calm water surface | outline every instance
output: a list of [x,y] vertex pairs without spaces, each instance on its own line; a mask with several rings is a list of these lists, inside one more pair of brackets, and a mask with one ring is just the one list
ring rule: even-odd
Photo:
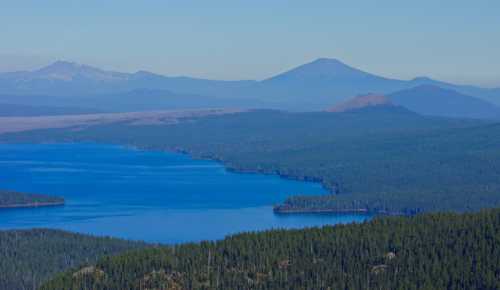
[[66,206],[56,207],[0,210],[0,229],[39,228],[54,228],[99,235],[105,235],[152,242],[173,243],[211,239],[219,239],[229,234],[245,231],[263,230],[274,228],[299,228],[329,224],[359,222],[371,217],[364,215],[336,215],[332,214],[314,215],[275,215],[272,211],[272,205],[282,202],[287,196],[298,194],[328,194],[319,184],[288,180],[274,176],[255,174],[240,174],[228,172],[220,163],[204,160],[196,160],[181,154],[139,150],[113,145],[81,144],[22,144],[10,145],[0,144],[0,188],[20,191],[52,194],[63,196],[66,200]]

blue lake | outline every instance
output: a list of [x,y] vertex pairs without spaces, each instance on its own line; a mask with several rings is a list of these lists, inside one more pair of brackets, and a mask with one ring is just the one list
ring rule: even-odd
[[229,172],[219,163],[206,160],[196,160],[182,154],[140,150],[114,145],[82,144],[0,144],[0,188],[26,192],[43,193],[63,196],[66,200],[66,206],[56,207],[0,210],[0,229],[54,228],[86,233],[154,242],[173,243],[222,238],[227,235],[240,232],[280,228],[300,228],[330,224],[360,222],[370,218],[366,215],[331,214],[277,215],[273,213],[272,206],[283,201],[287,196],[299,194],[307,195],[328,194],[322,186],[315,183],[294,181],[268,175],[254,174],[241,174]]

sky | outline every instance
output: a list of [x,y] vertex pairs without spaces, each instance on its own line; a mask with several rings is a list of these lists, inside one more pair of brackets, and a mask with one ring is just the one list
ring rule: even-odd
[[0,71],[11,71],[37,68],[56,60],[68,60],[100,67],[105,69],[132,72],[146,70],[167,75],[183,75],[213,79],[263,79],[320,57],[336,58],[350,65],[372,73],[394,78],[409,79],[419,76],[427,76],[446,81],[487,86],[500,86],[500,0],[459,0],[449,1],[431,0],[409,1],[377,0],[331,1],[234,0],[230,1],[152,0],[48,0],[0,0]]

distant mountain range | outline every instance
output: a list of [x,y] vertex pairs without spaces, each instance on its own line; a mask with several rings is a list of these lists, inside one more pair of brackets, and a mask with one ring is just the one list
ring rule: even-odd
[[387,95],[393,104],[403,106],[415,112],[425,115],[430,115],[448,117],[461,117],[483,119],[500,119],[500,108],[484,100],[463,94],[453,90],[443,88],[433,85],[421,85],[413,88],[400,91]]
[[4,73],[0,74],[0,95],[39,95],[62,96],[81,96],[111,94],[123,93],[138,89],[163,90],[173,91],[178,94],[199,94],[213,96],[217,96],[218,92],[240,88],[255,82],[253,81],[222,81],[208,80],[186,77],[168,77],[144,71],[139,71],[135,73],[123,73],[103,70],[93,67],[65,61],[59,61],[35,71],[27,71]]
[[[416,108],[417,104],[408,100],[401,100],[403,94],[415,93],[426,93],[425,99],[431,102],[429,91],[411,91],[415,86],[430,85],[448,90],[446,98],[452,97],[449,90],[454,90],[462,96],[467,95],[496,104],[500,104],[500,88],[493,89],[451,84],[422,77],[409,80],[390,79],[365,72],[349,66],[336,59],[321,58],[261,81],[250,80],[232,81],[209,80],[189,77],[169,77],[143,71],[132,73],[125,73],[102,70],[98,68],[69,62],[59,61],[38,70],[4,73],[0,74],[0,103],[18,104],[36,106],[80,107],[108,111],[121,111],[205,107],[274,108],[292,110],[322,110],[348,98],[362,94],[390,95],[402,105],[406,102]],[[444,115],[463,115],[447,111]]]

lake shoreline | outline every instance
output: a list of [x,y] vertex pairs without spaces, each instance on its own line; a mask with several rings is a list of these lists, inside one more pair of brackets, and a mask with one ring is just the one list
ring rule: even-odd
[[[323,195],[330,194],[318,183],[295,181],[291,178],[282,178],[275,174],[254,174],[228,169],[227,165],[238,165],[227,159],[222,164],[194,150],[189,154],[181,154],[163,146],[124,146],[118,143],[86,142],[51,142],[43,144],[29,143],[1,146],[6,157],[3,165],[6,180],[11,180],[11,190],[48,192],[66,199],[67,206],[41,209],[35,207],[62,205],[58,200],[11,200],[2,212],[1,229],[30,228],[52,228],[81,233],[166,244],[221,239],[226,236],[249,231],[263,231],[273,229],[293,229],[359,222],[371,219],[371,215],[336,215],[282,216],[273,214],[273,205],[280,204],[289,196],[296,194]],[[29,187],[24,184],[23,180],[30,180]],[[42,204],[42,202],[56,202],[58,203]]]
[[[227,161],[219,157],[207,155],[200,155],[188,150],[180,148],[157,149],[166,152],[171,152],[183,154],[195,159],[208,160],[217,162],[224,166],[227,171],[240,174],[252,174],[275,175],[283,179],[296,181],[317,183],[321,185],[329,194],[334,195],[338,194],[337,189],[329,187],[326,185],[323,179],[315,177],[305,176],[300,177],[284,173],[278,170],[274,171],[270,171],[255,169],[238,167],[227,163]],[[353,209],[336,209],[326,208],[322,209],[312,208],[311,209],[305,208],[284,208],[285,202],[277,205],[273,206],[273,212],[276,214],[290,215],[299,214],[371,214],[375,216],[409,216],[411,215],[406,213],[381,210],[372,211],[363,208]],[[153,148],[143,148],[139,146],[132,146],[139,150],[156,150]]]
[[5,209],[24,208],[30,208],[47,207],[60,206],[64,206],[66,202],[62,201],[60,202],[38,202],[22,204],[1,205],[0,204],[0,209]]
[[[323,179],[315,177],[305,176],[297,176],[276,170],[264,170],[256,168],[240,167],[221,157],[208,154],[200,154],[188,149],[176,146],[171,147],[149,146],[145,146],[136,144],[124,143],[105,143],[88,140],[81,142],[59,142],[35,143],[36,144],[81,144],[90,143],[104,145],[113,145],[129,149],[150,152],[158,152],[175,153],[185,155],[193,159],[214,161],[222,165],[228,172],[240,174],[248,174],[275,175],[282,179],[303,182],[319,183],[329,194],[334,195],[338,194],[336,185],[328,186]],[[397,216],[410,214],[398,212],[391,212],[383,210],[377,211],[371,211],[363,208],[357,209],[313,209],[304,208],[292,209],[282,209],[276,210],[275,207],[281,207],[285,205],[284,201],[278,205],[273,206],[273,212],[277,214],[317,214],[326,213],[349,214],[363,214],[382,215]],[[0,144],[15,144],[8,142],[0,142]],[[296,194],[293,196],[300,196],[300,194]]]
[[300,214],[329,213],[337,213],[341,214],[347,213],[356,214],[360,213],[367,214],[369,213],[369,211],[365,209],[317,209],[311,208],[313,209],[302,208],[286,209],[282,209],[279,205],[274,207],[273,208],[273,212],[277,214]]
[[283,208],[279,205],[273,207],[273,212],[276,214],[288,215],[299,214],[370,214],[378,216],[408,216],[408,214],[400,213],[396,212],[382,211],[370,211],[367,209],[360,208],[358,209],[348,209],[312,208],[311,209],[305,208]]

